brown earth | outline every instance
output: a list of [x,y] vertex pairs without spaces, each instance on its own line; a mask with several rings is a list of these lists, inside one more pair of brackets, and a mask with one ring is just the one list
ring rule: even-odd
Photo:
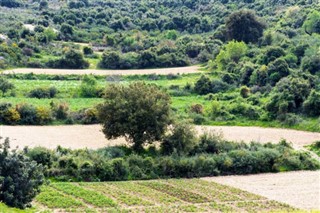
[[27,68],[19,68],[11,70],[7,70],[2,73],[7,74],[18,73],[23,74],[31,73],[38,74],[61,75],[75,74],[78,75],[90,74],[99,75],[133,75],[156,74],[162,75],[173,74],[182,74],[197,73],[199,68],[198,66],[191,66],[189,67],[170,68],[148,69],[143,69],[121,70],[101,70],[87,69],[83,70],[67,69],[49,69]]
[[[76,149],[79,148],[88,148],[95,149],[107,146],[127,144],[123,137],[115,140],[106,140],[101,130],[101,125],[71,125],[69,126],[0,126],[0,136],[5,137],[9,137],[11,140],[12,147],[18,146],[22,148],[25,146],[33,147],[38,146],[43,146],[49,148],[55,148],[59,145],[68,148]],[[224,138],[228,140],[249,142],[254,141],[263,143],[270,142],[276,143],[285,138],[287,141],[292,142],[295,148],[301,148],[305,145],[311,144],[315,141],[320,140],[320,133],[316,133],[284,129],[252,127],[240,127],[218,126],[197,126],[196,128],[199,132],[208,131],[214,131],[223,134]]]
[[247,175],[239,176],[227,176],[215,177],[203,178],[204,180],[217,182],[218,183],[238,188],[256,194],[263,196],[269,199],[274,200],[288,204],[294,207],[306,210],[320,210],[320,171],[299,171],[297,172],[290,172],[270,174]]

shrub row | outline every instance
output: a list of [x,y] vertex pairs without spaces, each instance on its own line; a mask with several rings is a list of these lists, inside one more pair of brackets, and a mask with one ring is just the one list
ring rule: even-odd
[[312,159],[308,153],[293,150],[284,140],[278,144],[267,144],[263,145],[256,143],[252,143],[248,145],[225,141],[207,141],[203,140],[201,144],[192,150],[190,155],[174,153],[167,155],[161,154],[160,150],[151,147],[143,154],[139,155],[132,153],[132,150],[126,147],[109,147],[94,151],[92,150],[71,150],[58,147],[57,150],[53,151],[42,148],[26,149],[25,151],[27,156],[46,167],[46,176],[52,178],[62,181],[109,181],[149,179],[162,178],[187,178],[209,176],[239,174],[250,174],[266,172],[274,172],[296,170],[314,170],[320,168],[319,162]]
[[95,108],[83,109],[75,112],[71,112],[68,105],[65,103],[57,103],[51,102],[50,108],[42,107],[43,106],[36,107],[30,104],[18,104],[14,106],[10,103],[2,102],[0,105],[0,124],[15,125],[19,124],[24,125],[44,125],[49,124],[56,120],[64,122],[68,124],[78,123],[89,124],[98,123],[97,115],[97,111]]

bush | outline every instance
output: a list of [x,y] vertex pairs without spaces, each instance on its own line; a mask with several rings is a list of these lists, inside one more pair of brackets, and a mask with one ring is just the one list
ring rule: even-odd
[[13,108],[11,103],[0,103],[0,123],[9,124],[9,125],[16,124],[19,122],[21,117],[20,116],[19,112],[14,108]]
[[47,149],[43,147],[36,147],[34,148],[25,150],[26,156],[30,158],[30,160],[37,162],[39,164],[43,165],[44,167],[51,168],[53,161],[53,155],[52,151]]
[[199,114],[203,114],[204,112],[204,110],[203,105],[199,104],[194,104],[193,106],[192,104],[190,111],[193,113]]
[[186,155],[190,153],[197,144],[196,135],[195,131],[189,124],[183,123],[178,123],[173,125],[173,129],[171,133],[164,138],[162,143],[161,146],[162,152],[165,154],[169,154],[175,152],[181,155],[185,154]]
[[21,153],[19,153],[16,151],[9,151],[9,139],[6,139],[0,147],[0,202],[3,202],[9,206],[23,209],[31,206],[32,199],[40,192],[40,187],[44,182],[43,169],[41,165],[37,165],[34,161],[32,161]]
[[2,92],[2,96],[4,96],[6,92],[8,92],[10,90],[14,89],[14,85],[11,83],[5,78],[1,76],[0,77],[0,91]]
[[19,112],[20,116],[20,124],[29,125],[34,125],[38,124],[37,110],[34,106],[27,104],[20,104],[22,105],[17,105],[17,111]]
[[89,67],[89,62],[84,59],[83,54],[75,50],[70,49],[72,50],[67,51],[64,56],[60,59],[54,60],[52,60],[46,63],[47,66],[51,68],[71,69],[85,69]]
[[43,107],[37,107],[36,110],[37,124],[44,125],[50,123],[53,119],[51,110]]
[[215,93],[227,91],[230,88],[228,84],[220,80],[216,79],[215,79],[211,81],[210,80],[209,78],[203,75],[197,81],[195,84],[194,89],[194,90],[197,94],[204,95],[211,93]]
[[50,103],[53,114],[56,119],[60,120],[64,120],[68,117],[69,111],[69,107],[67,103],[61,103],[57,104],[52,102]]
[[320,92],[318,92],[314,90],[313,89],[310,93],[310,94],[306,100],[303,104],[303,108],[305,113],[312,116],[319,116],[320,114]]
[[248,87],[244,86],[243,85],[240,89],[240,95],[244,98],[248,98],[250,93],[250,89]]
[[36,98],[40,99],[45,98],[54,98],[56,95],[58,91],[57,90],[55,87],[51,87],[49,88],[37,88],[30,91],[28,96],[32,98]]

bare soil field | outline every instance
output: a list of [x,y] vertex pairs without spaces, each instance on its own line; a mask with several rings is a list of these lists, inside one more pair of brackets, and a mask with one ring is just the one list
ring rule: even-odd
[[[77,149],[78,148],[86,148],[95,149],[107,146],[126,144],[125,138],[121,138],[114,140],[109,140],[105,139],[104,135],[101,131],[101,125],[70,125],[68,126],[0,126],[0,137],[9,137],[11,141],[12,147],[18,146],[22,148],[26,146],[32,147],[41,146],[53,149],[60,145],[67,148]],[[199,132],[208,131],[214,131],[223,134],[224,138],[228,140],[249,142],[254,141],[263,143],[270,142],[276,143],[283,139],[292,142],[295,148],[301,149],[305,145],[311,144],[315,141],[320,140],[320,133],[316,133],[284,129],[252,127],[207,126],[197,126],[196,128]]]
[[256,194],[263,196],[269,199],[274,200],[285,203],[297,208],[308,210],[320,210],[320,171],[299,171],[297,172],[291,172],[271,174],[246,175],[242,176],[231,176],[215,177],[203,178],[204,180],[217,182],[218,183],[238,188]]
[[32,73],[37,74],[60,75],[67,75],[71,74],[82,75],[88,74],[101,75],[137,75],[156,74],[160,75],[177,74],[182,74],[197,73],[199,68],[198,66],[192,66],[188,67],[169,68],[149,69],[143,69],[121,70],[100,70],[88,69],[84,70],[66,69],[49,69],[27,68],[19,68],[11,70],[7,70],[2,73],[6,74],[15,73],[23,74]]

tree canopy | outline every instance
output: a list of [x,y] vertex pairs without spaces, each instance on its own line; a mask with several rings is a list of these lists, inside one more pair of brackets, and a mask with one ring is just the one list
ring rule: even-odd
[[145,143],[150,143],[161,139],[171,121],[170,114],[170,96],[161,90],[156,86],[137,82],[139,83],[134,83],[127,86],[123,85],[117,85],[113,84],[108,87],[105,92],[105,102],[99,106],[99,118],[103,127],[103,132],[108,139],[112,139],[124,136],[133,146],[134,150],[140,151]]

